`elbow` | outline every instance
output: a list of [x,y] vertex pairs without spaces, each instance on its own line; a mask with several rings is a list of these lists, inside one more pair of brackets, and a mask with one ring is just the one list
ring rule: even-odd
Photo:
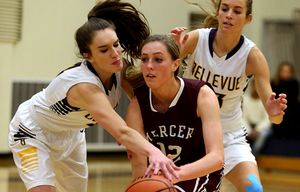
[[214,161],[215,159],[215,166],[216,170],[219,170],[223,168],[224,166],[224,153],[222,152],[215,154]]

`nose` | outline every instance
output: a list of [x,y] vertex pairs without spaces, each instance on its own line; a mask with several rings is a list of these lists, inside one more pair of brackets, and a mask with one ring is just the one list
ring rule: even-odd
[[117,48],[113,48],[111,52],[111,56],[114,57],[116,57],[120,55],[120,51],[118,47]]
[[227,20],[228,19],[232,19],[233,10],[231,9],[229,10],[228,11],[226,15]]
[[153,63],[151,59],[150,59],[146,62],[144,62],[144,64],[145,68],[149,70],[153,70]]

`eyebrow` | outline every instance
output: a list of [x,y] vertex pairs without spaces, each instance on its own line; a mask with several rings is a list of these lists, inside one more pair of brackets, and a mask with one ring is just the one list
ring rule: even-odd
[[[225,3],[222,3],[221,6],[224,6],[229,7],[229,5]],[[241,6],[234,6],[234,8],[238,8],[243,9],[243,7]]]
[[[154,52],[153,55],[162,55],[164,53],[160,51],[157,52]],[[140,55],[148,55],[148,53],[143,53]]]

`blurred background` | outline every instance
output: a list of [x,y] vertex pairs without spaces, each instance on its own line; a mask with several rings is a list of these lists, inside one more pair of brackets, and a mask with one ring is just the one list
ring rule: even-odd
[[[0,137],[0,155],[9,156],[8,141],[8,125],[19,104],[44,87],[62,70],[81,60],[78,56],[74,35],[75,31],[87,20],[87,13],[95,4],[97,0],[0,0],[0,101],[1,110],[0,119],[1,132]],[[253,0],[253,21],[245,29],[244,34],[254,42],[263,51],[268,61],[272,79],[275,75],[281,61],[289,61],[294,69],[294,77],[300,80],[300,0]],[[168,33],[172,27],[185,26],[191,29],[199,23],[204,14],[198,7],[190,5],[183,0],[123,0],[131,3],[145,15],[153,33]],[[87,129],[88,152],[95,154],[99,152],[124,152],[123,148],[117,145],[113,139],[103,130],[97,128]],[[293,142],[299,143],[299,145],[292,144],[296,151],[283,156],[297,157],[296,162],[300,156],[300,139],[293,138]],[[123,101],[119,107],[118,111],[123,117],[128,101],[124,94]],[[196,2],[210,10],[210,0],[189,0],[189,2]],[[292,164],[300,172],[300,164]],[[267,160],[266,166],[271,163]],[[282,148],[283,151],[290,146]],[[277,147],[283,144],[279,142]],[[299,129],[300,127],[293,127]]]

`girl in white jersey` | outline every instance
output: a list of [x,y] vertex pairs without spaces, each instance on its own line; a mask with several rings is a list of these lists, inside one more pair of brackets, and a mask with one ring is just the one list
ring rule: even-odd
[[189,55],[191,59],[186,68],[184,73],[184,77],[203,80],[210,84],[218,97],[221,110],[221,116],[224,135],[224,144],[225,166],[224,173],[226,178],[232,182],[238,191],[245,191],[250,192],[255,191],[259,192],[263,190],[259,179],[259,175],[255,159],[245,138],[246,134],[242,124],[242,118],[241,101],[250,76],[254,77],[258,93],[262,101],[271,121],[277,124],[281,122],[287,105],[286,94],[279,94],[279,98],[275,98],[276,94],[271,91],[268,64],[263,54],[254,43],[242,35],[242,30],[245,25],[251,22],[252,18],[252,0],[220,0],[216,6],[217,9],[215,17],[207,17],[206,27],[212,27],[213,22],[216,28],[208,28],[198,29],[190,32],[185,35],[181,41],[180,36],[186,28],[174,28],[171,32],[181,46],[181,59]]
[[130,4],[117,1],[107,1],[96,5],[89,13],[87,22],[76,31],[76,41],[84,60],[59,74],[45,89],[35,95],[30,99],[20,105],[9,127],[9,144],[21,178],[29,192],[87,192],[88,171],[87,167],[85,134],[82,129],[98,123],[108,131],[119,143],[123,144],[126,148],[148,157],[151,163],[146,172],[153,171],[156,175],[160,169],[170,180],[177,176],[177,168],[173,162],[147,141],[136,131],[128,127],[124,121],[114,110],[118,102],[120,90],[120,72],[123,66],[121,48],[133,59],[137,58],[140,44],[150,34],[145,18]]

